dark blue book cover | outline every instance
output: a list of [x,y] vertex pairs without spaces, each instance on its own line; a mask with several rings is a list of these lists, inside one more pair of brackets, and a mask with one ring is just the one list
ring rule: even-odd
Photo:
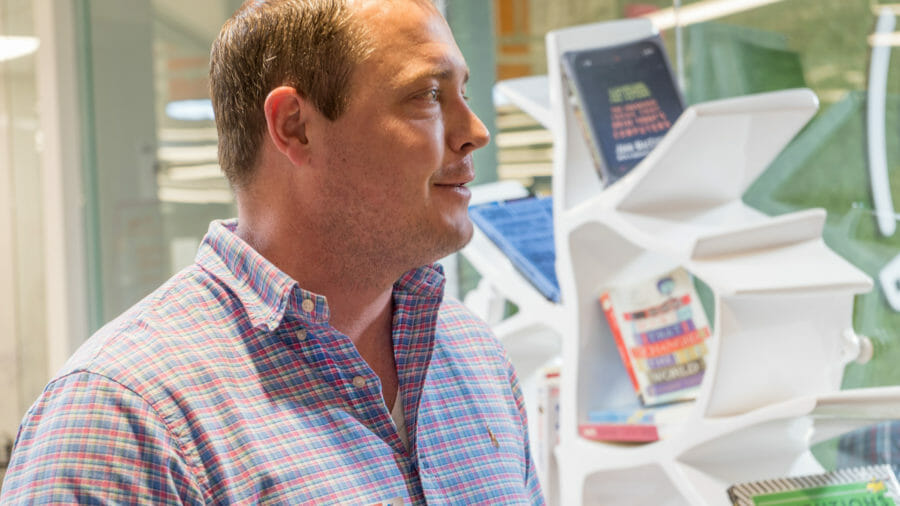
[[555,248],[553,232],[552,197],[530,197],[522,199],[481,204],[470,207],[470,215],[472,220],[509,258],[515,267],[548,299],[554,302],[560,302],[560,291],[555,269]]
[[574,113],[585,137],[597,170],[604,186],[609,186],[629,172],[659,143],[683,111],[683,103],[669,65],[664,47],[658,35],[620,45],[593,48],[565,52],[562,56],[562,68]]

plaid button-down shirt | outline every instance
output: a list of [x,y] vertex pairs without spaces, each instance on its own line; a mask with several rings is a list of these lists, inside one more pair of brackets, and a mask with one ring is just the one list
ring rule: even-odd
[[384,404],[379,380],[348,338],[330,326],[326,298],[305,290],[234,235],[235,222],[213,222],[194,263],[141,302],[98,332],[77,352],[25,416],[2,492],[2,502],[91,502],[223,504],[232,503],[334,504],[411,503],[451,504],[537,504],[544,503],[529,451],[524,404],[516,375],[496,337],[457,302],[443,299],[443,277],[438,267],[424,267],[407,273],[394,287],[393,339],[401,399],[411,446],[407,451]]

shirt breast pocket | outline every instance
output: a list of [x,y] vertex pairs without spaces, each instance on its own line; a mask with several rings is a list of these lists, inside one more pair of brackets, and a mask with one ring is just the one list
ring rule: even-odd
[[418,448],[419,465],[423,475],[439,481],[444,491],[456,491],[465,497],[467,503],[476,503],[486,498],[513,497],[522,493],[526,479],[526,468],[524,432],[517,411],[504,409],[505,403],[474,402],[465,407],[446,405],[436,410],[427,409],[420,421]]

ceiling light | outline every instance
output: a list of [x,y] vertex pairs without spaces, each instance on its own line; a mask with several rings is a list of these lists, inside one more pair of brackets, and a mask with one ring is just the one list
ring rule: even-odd
[[658,30],[668,29],[677,25],[684,26],[720,18],[782,1],[784,0],[705,0],[675,9],[667,8],[641,16],[651,20]]
[[0,36],[0,62],[14,59],[34,53],[39,48],[39,39],[35,37],[25,36]]
[[166,104],[165,109],[166,115],[172,119],[184,121],[210,121],[214,119],[213,107],[210,99],[191,99],[187,100],[172,101]]

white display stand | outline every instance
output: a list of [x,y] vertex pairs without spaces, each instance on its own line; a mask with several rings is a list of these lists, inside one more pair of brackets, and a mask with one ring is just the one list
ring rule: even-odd
[[[559,59],[564,51],[620,43],[654,34],[654,27],[642,19],[569,28],[547,34],[548,77],[554,136],[554,212],[558,276],[562,290],[561,321],[555,326],[562,337],[559,464],[560,504],[730,504],[725,490],[730,484],[773,477],[819,472],[823,470],[809,452],[810,444],[900,413],[900,387],[839,391],[844,365],[859,354],[860,339],[852,332],[853,296],[871,289],[871,279],[828,249],[821,238],[826,213],[819,209],[770,218],[744,205],[741,194],[815,113],[818,103],[809,90],[793,90],[708,103],[688,108],[655,150],[619,182],[604,191],[594,170],[586,143],[564,98]],[[643,279],[681,265],[705,282],[714,291],[715,311],[703,385],[685,420],[660,441],[643,445],[604,444],[580,438],[577,427],[591,409],[613,407],[634,401],[634,394],[597,299],[606,286]]]

